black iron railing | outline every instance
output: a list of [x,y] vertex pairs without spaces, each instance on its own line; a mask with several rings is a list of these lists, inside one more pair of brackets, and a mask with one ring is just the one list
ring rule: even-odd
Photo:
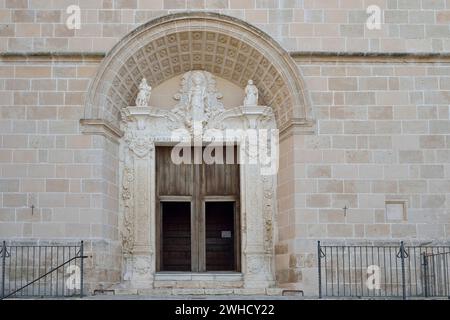
[[450,253],[448,250],[443,252],[424,252],[423,255],[424,285],[424,293],[425,297],[446,296],[450,298],[450,265],[449,267],[450,259]]
[[318,250],[319,297],[395,298],[404,299],[411,297],[450,297],[450,246],[407,246],[402,242],[397,245],[321,245],[319,240]]
[[28,245],[9,243],[3,241],[0,251],[1,265],[1,276],[0,299],[15,297],[15,298],[28,297],[52,297],[83,296],[84,258],[84,248],[83,241],[76,245]]

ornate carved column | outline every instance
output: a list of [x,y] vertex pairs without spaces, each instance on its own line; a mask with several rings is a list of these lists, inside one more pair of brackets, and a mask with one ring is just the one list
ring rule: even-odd
[[122,229],[122,237],[126,268],[125,280],[130,280],[135,287],[147,287],[152,284],[155,267],[154,251],[154,224],[152,211],[154,207],[154,154],[155,150],[153,141],[147,131],[147,118],[150,113],[150,107],[128,107],[122,110],[122,118],[124,134],[124,162],[122,180],[122,195],[124,211]]
[[[256,147],[247,141],[241,145],[241,152],[245,152],[245,157],[242,161],[241,166],[241,174],[242,210],[244,219],[242,231],[245,235],[243,247],[243,253],[244,257],[243,261],[244,281],[246,287],[251,288],[264,288],[272,286],[275,282],[273,264],[273,225],[275,208],[274,203],[274,191],[276,187],[276,172],[273,174],[267,174],[261,161],[261,144],[264,143],[261,139],[261,130],[276,129],[273,116],[271,109],[267,107],[257,106],[243,107],[242,112],[246,125],[246,129],[254,130],[257,140],[257,150],[256,155],[252,154],[251,148]],[[247,140],[253,135],[247,134]]]

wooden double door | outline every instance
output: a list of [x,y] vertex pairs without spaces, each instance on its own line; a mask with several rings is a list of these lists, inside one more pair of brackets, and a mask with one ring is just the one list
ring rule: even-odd
[[228,147],[222,149],[224,159],[232,159],[231,163],[216,163],[208,164],[201,160],[204,149],[199,147],[190,149],[191,163],[175,164],[171,157],[172,147],[156,147],[156,171],[157,215],[156,219],[157,227],[156,243],[157,253],[157,271],[177,271],[196,272],[219,271],[240,271],[240,253],[239,166],[237,162],[237,147]]

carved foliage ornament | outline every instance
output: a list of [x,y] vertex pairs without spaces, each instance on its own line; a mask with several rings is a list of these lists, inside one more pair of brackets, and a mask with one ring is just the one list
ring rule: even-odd
[[262,181],[264,193],[263,203],[264,223],[264,242],[265,252],[268,254],[272,254],[273,250],[273,203],[274,199],[273,184],[272,177],[268,176],[263,176]]
[[123,248],[124,252],[130,253],[133,251],[134,243],[134,230],[133,207],[133,195],[132,186],[134,179],[134,172],[132,168],[127,164],[126,164],[123,171],[122,182],[122,195],[124,212],[123,219],[123,226],[121,231],[122,241]]

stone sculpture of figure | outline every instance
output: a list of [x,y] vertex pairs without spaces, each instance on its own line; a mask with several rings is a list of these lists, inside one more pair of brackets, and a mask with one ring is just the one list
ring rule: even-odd
[[200,70],[193,70],[185,73],[182,77],[179,91],[174,95],[174,99],[179,101],[177,105],[172,109],[172,113],[179,119],[177,120],[184,122],[185,127],[193,133],[193,131],[203,130],[211,119],[214,118],[225,110],[222,103],[218,100],[222,99],[222,94],[216,89],[216,82],[212,74],[206,71]]
[[146,79],[144,78],[143,78],[139,86],[139,91],[135,102],[137,107],[138,106],[142,107],[144,106],[148,106],[148,102],[150,97],[151,92],[151,88],[147,83]]
[[192,86],[189,93],[188,108],[190,109],[192,118],[193,121],[202,124],[205,119],[204,118],[205,107],[206,89],[205,85],[204,76],[199,72],[194,72],[192,76]]
[[246,95],[244,101],[244,106],[254,106],[258,104],[258,91],[257,87],[253,84],[253,80],[248,80],[248,83],[245,89],[245,93]]

